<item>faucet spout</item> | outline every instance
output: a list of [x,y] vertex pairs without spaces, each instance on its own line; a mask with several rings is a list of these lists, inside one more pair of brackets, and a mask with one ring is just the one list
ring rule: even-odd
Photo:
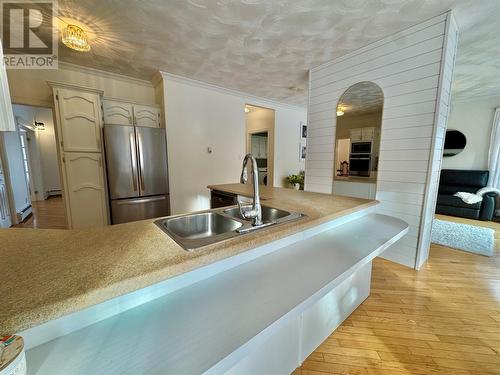
[[251,154],[247,154],[244,159],[240,179],[240,183],[245,184],[248,179],[246,172],[246,167],[250,159],[251,163],[251,167],[253,191],[253,200],[252,209],[244,211],[241,206],[239,199],[238,200],[238,205],[242,216],[247,219],[251,219],[252,225],[257,226],[262,225],[262,211],[260,201],[259,183],[258,176],[258,169],[256,159]]

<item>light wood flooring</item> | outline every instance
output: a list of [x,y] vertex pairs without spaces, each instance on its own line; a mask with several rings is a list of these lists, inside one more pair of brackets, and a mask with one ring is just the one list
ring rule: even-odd
[[23,222],[13,226],[13,227],[24,228],[54,229],[67,229],[68,227],[64,202],[62,196],[54,196],[42,201],[32,201],[33,213]]
[[496,247],[494,257],[485,257],[432,244],[429,261],[418,272],[382,259],[376,259],[373,266],[371,295],[293,374],[300,375],[348,374],[382,374],[386,375],[417,374],[447,374],[451,375],[490,374],[500,374],[500,246],[500,224],[449,217],[438,215],[439,219],[490,227],[495,229]]

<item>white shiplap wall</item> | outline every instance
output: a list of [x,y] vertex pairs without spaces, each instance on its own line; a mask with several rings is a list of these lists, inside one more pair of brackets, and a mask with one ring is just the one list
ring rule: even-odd
[[444,134],[447,117],[457,37],[457,28],[451,13],[448,12],[318,67],[310,70],[308,114],[309,118],[308,139],[308,151],[306,163],[306,190],[327,193],[331,193],[333,184],[336,117],[335,113],[338,100],[348,87],[362,81],[371,81],[380,86],[384,93],[384,101],[379,169],[377,184],[377,198],[381,203],[378,207],[379,212],[401,218],[410,224],[410,233],[384,253],[384,257],[410,267],[418,267],[426,260],[430,243],[430,231],[438,181]]

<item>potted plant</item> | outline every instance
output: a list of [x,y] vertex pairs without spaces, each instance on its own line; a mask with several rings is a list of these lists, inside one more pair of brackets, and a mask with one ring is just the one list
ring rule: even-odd
[[286,181],[289,185],[291,187],[297,190],[303,190],[304,188],[305,173],[306,172],[302,171],[298,173],[300,174],[293,174],[286,177]]

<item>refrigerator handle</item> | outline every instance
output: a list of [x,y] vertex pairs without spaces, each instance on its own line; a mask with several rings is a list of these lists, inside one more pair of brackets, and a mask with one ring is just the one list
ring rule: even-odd
[[145,189],[144,178],[144,163],[142,139],[141,135],[138,131],[137,135],[138,143],[139,158],[140,176],[140,185],[142,193]]
[[131,156],[132,177],[133,185],[133,190],[137,192],[137,162],[136,158],[135,141],[134,133],[132,131],[129,135],[129,141]]

